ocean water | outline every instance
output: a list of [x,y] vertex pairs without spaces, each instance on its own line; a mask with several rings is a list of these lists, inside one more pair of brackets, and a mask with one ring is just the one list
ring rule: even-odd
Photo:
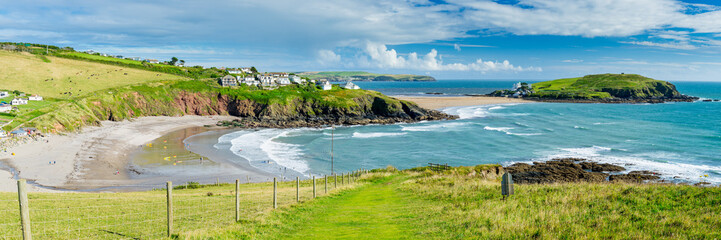
[[[704,181],[721,184],[721,102],[694,102],[689,103],[641,104],[596,104],[538,103],[491,105],[447,108],[442,111],[461,116],[458,120],[425,122],[410,124],[329,127],[322,129],[285,129],[243,130],[222,136],[219,141],[255,166],[268,171],[277,171],[278,165],[305,174],[329,174],[331,170],[331,147],[333,151],[333,171],[343,172],[361,168],[377,168],[392,165],[401,169],[427,165],[429,163],[446,163],[453,166],[498,163],[506,165],[518,162],[543,161],[561,157],[579,157],[601,162],[621,165],[630,170],[651,170],[660,173],[667,179],[675,181]],[[390,83],[358,83],[365,89],[374,89],[390,95],[416,95],[428,92],[443,92],[449,95],[480,94],[511,86],[512,81],[456,81],[444,80],[433,83],[396,82]],[[674,82],[682,93],[705,98],[721,99],[721,83]]]

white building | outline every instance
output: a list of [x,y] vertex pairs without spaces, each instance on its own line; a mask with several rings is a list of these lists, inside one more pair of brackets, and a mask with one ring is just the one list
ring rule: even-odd
[[28,100],[33,101],[42,101],[43,99],[43,97],[41,96],[35,95],[31,95],[28,99]]
[[6,131],[2,130],[0,130],[0,137],[7,137],[8,135]]
[[306,83],[305,82],[305,79],[303,79],[299,76],[295,75],[291,75],[293,76],[290,76],[290,80],[295,83],[302,84]]
[[242,74],[243,72],[243,71],[236,69],[229,69],[228,72],[230,74]]
[[7,91],[3,91],[1,92],[0,93],[0,98],[4,98],[9,96],[9,93]]
[[326,81],[320,81],[316,83],[318,84],[316,85],[321,86],[322,90],[331,90],[332,88],[332,84],[330,82]]
[[516,82],[518,83],[514,83],[512,90],[513,91],[515,91],[519,89],[520,87],[521,89],[521,82]]
[[259,75],[259,80],[261,85],[265,87],[269,87],[276,86],[276,82],[274,77],[273,76],[268,74],[263,74],[265,75]]
[[277,80],[278,85],[284,86],[292,84],[291,83],[291,82],[289,78],[287,77],[278,77]]
[[24,105],[28,103],[28,99],[18,98],[16,98],[11,101],[12,106],[13,105]]
[[8,112],[12,110],[12,106],[9,104],[0,104],[0,112]]
[[252,73],[251,68],[249,67],[244,67],[239,69],[241,70],[241,71],[245,73],[250,73],[248,74]]
[[359,86],[349,81],[345,84],[344,88],[348,89],[352,89],[356,90],[361,89]]
[[[254,76],[247,76],[243,78],[242,79],[241,83],[250,86],[256,86],[260,84],[260,82],[256,80]],[[240,82],[240,77],[239,80]]]

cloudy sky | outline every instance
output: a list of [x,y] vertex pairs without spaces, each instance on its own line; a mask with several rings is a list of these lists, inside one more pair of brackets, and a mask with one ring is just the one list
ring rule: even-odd
[[398,0],[308,0],[132,1],[66,0],[26,1],[0,0],[0,41],[46,43],[127,56],[166,59],[176,56],[192,65],[215,66],[256,66],[262,71],[361,70],[384,73],[405,73],[426,74],[442,79],[549,79],[610,72],[638,73],[665,80],[721,81],[721,1],[629,0]]

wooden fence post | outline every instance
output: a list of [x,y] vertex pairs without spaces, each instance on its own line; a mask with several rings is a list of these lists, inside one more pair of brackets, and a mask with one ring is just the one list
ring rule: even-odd
[[328,188],[328,181],[327,177],[329,176],[325,175],[324,176],[325,192],[323,193],[327,194]]
[[312,179],[313,181],[313,198],[316,198],[316,179],[314,175]]
[[20,213],[22,231],[22,235],[24,240],[32,240],[31,230],[30,225],[31,227],[29,212],[28,199],[26,189],[26,179],[21,179],[17,181],[18,193]]
[[249,175],[246,176],[247,181],[248,185],[250,183],[250,179]]
[[333,173],[334,179],[335,179],[334,184],[334,189],[337,188],[338,177],[336,173]]
[[235,200],[235,221],[238,222],[240,221],[240,192],[239,194],[240,186],[240,180],[236,178]]
[[277,207],[277,179],[278,178],[274,177],[273,182],[273,208],[276,209]]
[[220,185],[219,180],[219,178],[217,178],[216,181],[216,186],[219,186]]
[[168,181],[166,185],[167,191],[167,196],[166,194],[167,200],[167,237],[171,237],[172,236],[173,216],[173,211],[172,190],[172,182]]
[[296,177],[297,184],[296,188],[297,192],[297,202],[300,202],[300,193],[299,189],[300,183],[299,177]]
[[505,173],[502,177],[501,187],[503,200],[504,200],[509,196],[514,194],[514,192],[512,176],[510,173]]

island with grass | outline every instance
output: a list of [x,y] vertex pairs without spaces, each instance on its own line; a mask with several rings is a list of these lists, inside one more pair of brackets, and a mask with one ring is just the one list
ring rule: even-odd
[[490,94],[492,96],[498,96],[521,97],[525,99],[540,101],[557,102],[624,103],[651,103],[674,102],[688,102],[698,100],[698,98],[679,93],[675,86],[668,82],[654,79],[635,74],[625,74],[605,74],[587,75],[583,77],[560,79],[536,83],[529,85],[515,87],[511,90],[497,90]]
[[409,74],[381,74],[358,71],[329,71],[325,72],[305,72],[295,73],[300,76],[317,79],[326,79],[329,81],[339,82],[344,81],[436,81],[436,79],[430,76],[415,75]]

